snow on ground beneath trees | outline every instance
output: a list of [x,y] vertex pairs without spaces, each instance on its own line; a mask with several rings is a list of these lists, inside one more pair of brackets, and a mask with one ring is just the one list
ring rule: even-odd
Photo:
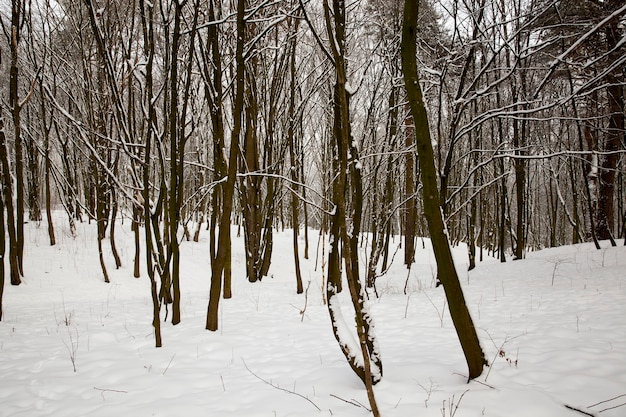
[[[321,290],[321,258],[316,261],[317,232],[311,233],[311,257],[302,264],[307,297],[296,294],[290,230],[276,232],[271,274],[260,283],[245,282],[243,238],[233,238],[233,298],[220,303],[220,328],[216,333],[204,330],[210,274],[206,231],[199,243],[183,242],[181,271],[182,323],[162,325],[164,347],[155,349],[151,320],[151,303],[148,278],[132,278],[133,238],[127,218],[116,233],[124,267],[116,271],[110,253],[106,253],[112,283],[104,284],[99,268],[94,225],[79,224],[78,237],[72,239],[62,215],[56,221],[58,246],[48,247],[45,225],[30,224],[26,226],[25,280],[20,287],[5,286],[4,319],[0,324],[0,416],[222,416],[368,416],[366,389],[348,365],[335,340]],[[444,301],[443,289],[435,287],[435,265],[427,240],[419,240],[416,261],[408,276],[399,254],[390,272],[377,280],[378,297],[370,300],[384,367],[384,379],[374,388],[382,416],[562,416],[590,415],[613,417],[626,415],[626,247],[611,247],[605,241],[601,250],[585,244],[529,253],[527,260],[503,263],[489,258],[467,273],[465,247],[454,248],[462,284],[490,366],[478,380],[467,384],[465,362]],[[345,318],[352,316],[346,290],[340,295]]]

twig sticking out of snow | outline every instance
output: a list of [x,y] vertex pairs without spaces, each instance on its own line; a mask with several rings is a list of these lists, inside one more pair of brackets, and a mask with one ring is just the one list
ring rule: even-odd
[[176,353],[174,353],[167,366],[163,372],[162,375],[166,375],[165,374],[169,368],[176,355]]
[[304,399],[313,405],[318,411],[322,411],[314,402],[307,397],[294,391],[282,388],[267,380],[261,377],[255,373],[247,366],[246,362],[242,359],[244,366],[249,373],[266,384],[274,388],[284,392],[298,396]]

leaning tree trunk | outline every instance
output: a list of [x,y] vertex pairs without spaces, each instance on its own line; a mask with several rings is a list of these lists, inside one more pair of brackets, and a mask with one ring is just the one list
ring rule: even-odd
[[419,162],[422,175],[424,210],[428,225],[437,264],[439,277],[444,287],[452,319],[469,367],[469,379],[474,379],[480,375],[486,362],[475,328],[467,307],[454,264],[443,220],[439,196],[433,150],[431,142],[427,116],[423,101],[418,75],[416,56],[418,2],[410,0],[405,0],[405,5],[402,36],[402,64],[407,95],[414,121]]

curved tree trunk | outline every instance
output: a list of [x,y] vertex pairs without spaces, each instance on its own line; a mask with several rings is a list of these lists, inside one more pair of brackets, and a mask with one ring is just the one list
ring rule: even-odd
[[[363,198],[361,168],[356,140],[352,137],[349,110],[349,95],[347,89],[347,66],[345,58],[346,37],[345,32],[345,1],[333,0],[332,19],[328,1],[324,2],[326,25],[334,61],[335,72],[334,105],[333,150],[334,154],[333,201],[335,208],[331,221],[331,251],[329,255],[329,278],[327,286],[328,307],[334,334],[350,366],[365,384],[372,413],[375,417],[380,416],[374,394],[373,385],[382,379],[383,368],[367,305],[367,295],[360,281],[359,273],[358,246],[361,224]],[[339,264],[339,247],[340,243],[352,303],[355,314],[356,329],[358,337],[358,346],[352,346],[338,330],[342,323],[337,293],[337,282],[342,279]],[[349,229],[347,222],[348,217],[352,220]]]

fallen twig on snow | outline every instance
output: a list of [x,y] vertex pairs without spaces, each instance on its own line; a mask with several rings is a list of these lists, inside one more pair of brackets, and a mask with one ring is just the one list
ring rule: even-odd
[[564,404],[565,407],[570,410],[575,411],[588,416],[595,417],[595,414],[587,412],[575,407],[571,406],[567,404]]
[[330,394],[330,396],[335,398],[352,405],[354,406],[363,408],[369,412],[371,412],[371,409],[368,408],[356,400],[355,399],[347,400],[340,397],[336,395],[332,394]]
[[[610,402],[619,398],[626,397],[626,394],[622,394],[609,399],[598,402],[587,407],[588,408],[596,407],[596,406]],[[611,409],[620,407],[626,405],[626,403],[604,409],[598,412],[602,412]]]
[[94,386],[93,389],[96,390],[101,391],[101,395],[103,399],[104,400],[105,400],[104,393],[106,392],[125,393],[125,394],[128,393],[127,391],[111,389],[107,389],[99,388]]

